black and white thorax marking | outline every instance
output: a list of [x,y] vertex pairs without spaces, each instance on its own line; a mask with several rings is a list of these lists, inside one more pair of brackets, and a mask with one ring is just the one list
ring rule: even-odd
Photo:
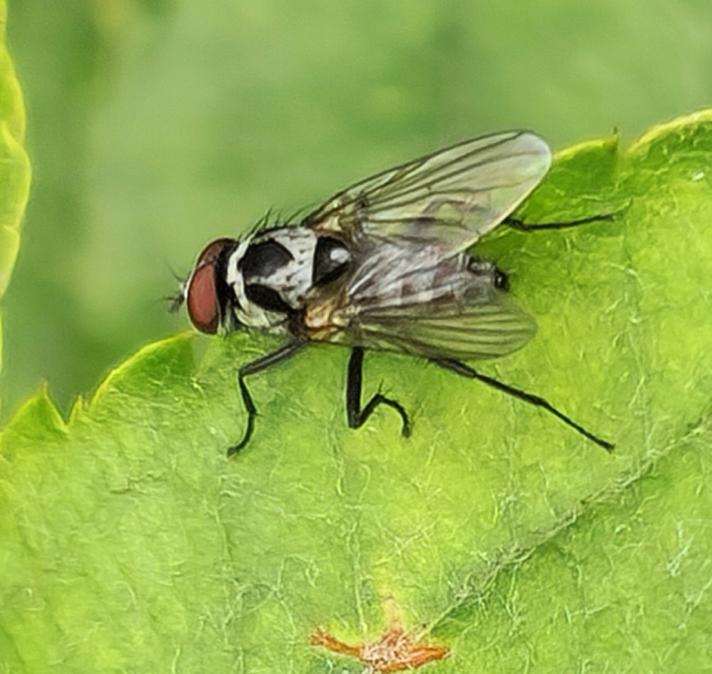
[[267,230],[240,242],[228,258],[225,272],[227,284],[234,296],[233,309],[236,318],[240,325],[278,332],[286,332],[289,317],[304,310],[310,290],[335,280],[347,271],[352,258],[351,253],[344,243],[333,237],[318,234],[305,228],[287,226]]

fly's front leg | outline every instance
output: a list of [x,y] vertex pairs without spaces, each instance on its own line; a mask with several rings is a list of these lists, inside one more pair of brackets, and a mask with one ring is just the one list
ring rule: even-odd
[[525,223],[520,219],[512,217],[508,217],[504,219],[503,223],[514,229],[521,231],[556,230],[571,228],[590,223],[602,221],[611,221],[622,211],[615,211],[562,222],[530,223]]
[[362,347],[354,347],[349,360],[346,392],[346,403],[348,423],[349,427],[355,429],[361,427],[379,404],[388,406],[397,411],[401,418],[402,424],[402,435],[407,438],[410,434],[410,422],[408,414],[402,405],[396,401],[384,396],[379,392],[372,396],[366,405],[361,409],[362,372],[364,351]]
[[238,370],[237,377],[238,386],[247,415],[247,424],[243,437],[239,443],[228,448],[227,453],[228,457],[232,456],[245,447],[251,438],[254,430],[254,420],[257,415],[257,411],[254,402],[245,382],[245,377],[267,369],[289,358],[307,344],[301,340],[289,343],[278,349],[243,366]]

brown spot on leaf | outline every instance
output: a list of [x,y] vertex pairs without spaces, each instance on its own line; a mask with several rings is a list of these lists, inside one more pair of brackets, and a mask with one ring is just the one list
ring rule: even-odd
[[322,630],[318,630],[313,633],[310,639],[312,645],[321,646],[336,653],[357,658],[368,667],[369,672],[386,674],[387,673],[413,670],[430,662],[441,660],[449,655],[449,650],[444,646],[425,644],[406,632],[398,621],[394,621],[391,626],[379,640],[359,645],[351,645],[344,643]]

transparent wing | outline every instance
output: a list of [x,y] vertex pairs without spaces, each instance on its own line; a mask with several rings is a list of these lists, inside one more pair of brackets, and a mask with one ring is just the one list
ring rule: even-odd
[[466,307],[464,312],[443,301],[437,311],[422,315],[417,311],[400,311],[390,314],[366,315],[359,322],[362,345],[367,347],[399,351],[433,358],[446,357],[461,360],[496,358],[512,353],[526,344],[536,332],[534,320],[518,308],[504,294],[500,294],[487,303]]
[[306,217],[303,224],[319,231],[341,233],[357,243],[360,237],[395,240],[434,245],[442,256],[464,250],[497,225],[521,203],[543,178],[551,164],[551,153],[546,143],[532,132],[512,131],[472,139],[404,164],[369,178],[344,190]]
[[507,294],[494,286],[492,274],[475,274],[470,267],[471,259],[463,255],[452,258],[434,259],[429,249],[416,246],[404,250],[393,244],[386,244],[365,261],[338,296],[325,294],[323,303],[318,300],[310,303],[307,322],[318,316],[328,340],[377,349],[395,350],[435,358],[479,359],[500,357],[517,350],[529,341],[536,331],[535,322]]

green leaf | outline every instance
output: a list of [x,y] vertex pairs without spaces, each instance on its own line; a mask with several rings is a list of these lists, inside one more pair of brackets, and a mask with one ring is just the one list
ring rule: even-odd
[[[14,68],[5,44],[6,8],[4,0],[0,0],[0,205],[0,286],[0,301],[7,289],[19,248],[20,236],[20,227],[29,192],[30,172],[29,160],[23,145],[25,132],[25,115],[20,87],[15,75]],[[0,370],[2,365],[2,315],[0,311]]]
[[0,662],[11,672],[179,671],[190,672],[363,671],[361,663],[309,645],[310,635],[319,627],[349,644],[376,641],[388,627],[387,608],[396,607],[405,628],[452,649],[449,659],[426,666],[430,672],[589,671],[702,671],[711,660],[712,591],[709,471],[712,316],[709,287],[712,251],[707,222],[712,221],[712,110],[655,129],[622,153],[612,137],[561,152],[550,175],[521,213],[529,221],[573,218],[627,207],[615,220],[564,231],[500,232],[478,247],[510,274],[512,293],[539,321],[539,334],[527,348],[480,370],[545,397],[592,430],[618,443],[612,457],[542,411],[416,360],[393,354],[369,354],[365,370],[366,391],[382,387],[414,415],[413,437],[404,441],[394,411],[381,408],[359,432],[346,429],[342,402],[346,351],[319,345],[249,382],[260,412],[253,443],[233,460],[226,459],[225,449],[240,436],[246,420],[235,389],[234,368],[275,346],[274,341],[240,333],[223,340],[182,335],[146,347],[108,376],[88,403],[77,403],[67,424],[60,419],[45,391],[28,401],[3,432],[0,463]]

